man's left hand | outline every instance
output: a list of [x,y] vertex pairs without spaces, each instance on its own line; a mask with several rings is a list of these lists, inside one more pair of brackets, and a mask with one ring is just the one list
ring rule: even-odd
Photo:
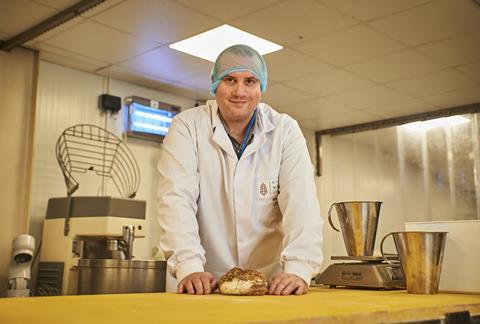
[[289,273],[280,272],[272,277],[269,283],[269,289],[268,293],[271,295],[286,295],[295,294],[297,295],[306,294],[308,290],[308,286],[306,282],[302,279],[296,275]]

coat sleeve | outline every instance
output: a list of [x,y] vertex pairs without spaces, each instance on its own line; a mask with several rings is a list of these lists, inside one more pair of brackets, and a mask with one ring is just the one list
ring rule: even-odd
[[283,266],[284,272],[296,274],[310,284],[311,278],[319,273],[323,259],[322,245],[323,237],[323,219],[320,214],[313,169],[304,137],[296,121],[289,118],[285,124],[285,141],[283,146],[279,177],[280,192],[278,198],[279,207],[282,213],[282,221],[284,233],[283,248],[281,255],[281,262]]
[[196,218],[199,193],[199,180],[195,128],[179,115],[175,118],[161,147],[161,153],[158,165],[159,177],[157,196],[157,215],[160,228],[160,246],[166,257],[169,271],[180,282],[184,277],[193,272],[204,272],[205,258],[205,252],[202,246],[198,232],[198,223]]

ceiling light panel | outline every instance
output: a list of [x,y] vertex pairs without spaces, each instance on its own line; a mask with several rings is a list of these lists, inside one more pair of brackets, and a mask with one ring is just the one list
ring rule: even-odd
[[209,61],[214,62],[219,54],[227,47],[237,44],[244,44],[252,47],[255,49],[262,55],[274,52],[282,49],[282,46],[243,31],[239,29],[226,24],[208,31],[170,45],[169,47],[176,50],[204,59]]

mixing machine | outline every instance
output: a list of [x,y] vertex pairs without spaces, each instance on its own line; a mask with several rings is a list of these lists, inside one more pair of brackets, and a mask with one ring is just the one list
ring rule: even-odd
[[[134,199],[139,185],[139,168],[130,150],[117,136],[97,126],[81,124],[66,129],[59,138],[56,146],[57,160],[62,170],[67,188],[67,197],[49,198],[43,232],[42,248],[38,270],[36,295],[69,295],[73,294],[165,291],[165,273],[166,265],[164,261],[151,261],[133,260],[133,239],[145,237],[146,216],[146,201]],[[74,172],[84,174],[90,171],[100,177],[102,184],[102,196],[71,196],[79,187],[79,182],[73,176]],[[115,197],[104,195],[103,183],[111,180],[121,197]],[[142,281],[147,276],[152,277],[147,286],[142,286]],[[127,278],[132,282],[121,282]],[[132,277],[138,282],[133,282]]]

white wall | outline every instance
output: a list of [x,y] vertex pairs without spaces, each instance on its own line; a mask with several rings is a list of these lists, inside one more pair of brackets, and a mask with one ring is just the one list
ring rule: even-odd
[[[104,127],[118,136],[122,136],[123,115],[121,112],[115,115],[109,116],[97,108],[98,96],[103,93],[124,97],[132,95],[158,100],[179,106],[185,109],[193,107],[194,101],[127,83],[95,75],[74,70],[42,61],[40,65],[36,127],[32,183],[32,197],[30,207],[30,232],[35,238],[40,239],[48,200],[49,198],[66,196],[66,188],[61,170],[57,163],[55,153],[55,145],[58,138],[64,129],[79,123],[86,123]],[[137,259],[151,258],[151,248],[158,244],[158,231],[155,207],[155,197],[157,177],[156,166],[160,144],[152,141],[124,138],[139,164],[141,179],[140,186],[136,198],[147,201],[147,239],[136,239],[134,246],[134,254]],[[76,194],[97,195],[97,182],[85,175]],[[119,196],[111,187],[109,193]]]

